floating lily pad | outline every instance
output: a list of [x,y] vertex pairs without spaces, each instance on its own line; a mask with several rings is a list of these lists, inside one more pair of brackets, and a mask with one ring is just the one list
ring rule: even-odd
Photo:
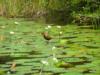
[[[6,28],[4,28],[0,29],[0,35],[5,37],[0,37],[0,69],[4,71],[8,71],[12,63],[12,60],[15,60],[16,64],[16,71],[18,71],[14,74],[12,75],[39,75],[41,68],[41,67],[43,64],[39,61],[44,60],[48,60],[46,61],[50,64],[48,66],[44,66],[43,69],[43,75],[99,75],[100,73],[99,65],[100,63],[100,38],[99,36],[100,30],[94,30],[86,28],[87,29],[81,29],[79,26],[75,25],[68,25],[62,26],[61,30],[57,29],[56,25],[53,25],[51,29],[49,30],[45,30],[45,28],[47,25],[36,23],[32,22],[34,21],[29,21],[18,19],[15,20],[15,19],[6,20],[0,19],[0,27],[2,26],[6,26]],[[48,44],[45,43],[45,40],[41,34],[42,31],[47,31],[51,34],[50,35],[54,36],[50,43]],[[53,60],[53,54],[58,59],[58,63]],[[13,23],[17,20],[20,24],[21,25],[16,25]],[[60,34],[60,39],[57,37],[59,37],[59,32],[61,31],[63,32],[61,36]],[[56,46],[57,47],[53,52],[52,47]],[[10,33],[12,31],[16,33],[12,35]],[[1,71],[0,73],[1,75]]]

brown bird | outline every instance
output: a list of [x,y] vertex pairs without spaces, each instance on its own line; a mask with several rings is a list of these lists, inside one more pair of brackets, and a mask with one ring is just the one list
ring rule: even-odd
[[41,33],[46,41],[47,41],[48,44],[49,42],[52,38],[48,33],[49,32],[45,32]]
[[10,68],[9,72],[11,73],[15,73],[16,71],[16,63],[17,62],[13,61]]

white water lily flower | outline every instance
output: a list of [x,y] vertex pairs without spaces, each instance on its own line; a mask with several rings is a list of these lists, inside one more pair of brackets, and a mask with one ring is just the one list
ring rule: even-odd
[[53,52],[53,59],[52,57],[53,61],[58,62],[58,60],[55,55]]
[[77,14],[80,16],[81,16],[81,14]]
[[10,71],[9,72],[8,70],[7,75],[10,75]]
[[62,34],[62,32],[59,33]]
[[13,22],[17,25],[19,25],[19,22]]
[[10,34],[15,34],[15,32],[11,31]]
[[50,24],[49,26],[48,24],[48,28],[51,28]]
[[55,57],[53,57],[53,61],[58,62],[58,59]]
[[41,60],[41,63],[45,65],[48,65],[49,63],[47,61],[43,60]]
[[56,49],[55,45],[54,47],[53,45],[52,50]]
[[58,26],[56,27],[60,29],[61,27],[62,26]]

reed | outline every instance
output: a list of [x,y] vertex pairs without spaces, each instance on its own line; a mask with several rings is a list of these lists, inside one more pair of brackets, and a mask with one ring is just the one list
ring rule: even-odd
[[[54,22],[52,21],[56,22],[57,19],[57,22],[62,21],[71,23],[73,19],[73,15],[72,14],[73,12],[77,13],[81,13],[85,15],[86,14],[91,14],[95,13],[98,14],[99,17],[100,8],[100,4],[99,6],[100,0],[95,0],[93,3],[92,0],[0,0],[0,16],[5,16],[9,18],[10,17],[14,18],[18,17],[31,18],[37,19],[38,18],[43,20],[43,18],[45,22],[48,22],[48,20],[52,20],[49,22]],[[95,18],[94,20],[93,18],[93,22],[92,24],[97,28],[99,21],[96,22]],[[82,8],[84,5],[84,9]],[[97,9],[94,9],[95,8]]]

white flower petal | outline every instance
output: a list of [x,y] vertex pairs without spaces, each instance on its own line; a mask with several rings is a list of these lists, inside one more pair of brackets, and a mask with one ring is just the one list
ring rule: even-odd
[[10,34],[15,34],[15,32],[11,31]]
[[51,28],[50,24],[49,26],[48,24],[48,28]]
[[56,49],[55,45],[54,47],[53,45],[52,50]]
[[57,26],[57,28],[61,28],[61,26]]
[[58,59],[55,57],[53,57],[53,60],[56,62],[58,62]]
[[17,25],[20,23],[18,22],[13,22]]
[[47,61],[43,60],[41,60],[41,63],[45,65],[48,65],[49,63]]
[[59,33],[62,34],[62,32]]

